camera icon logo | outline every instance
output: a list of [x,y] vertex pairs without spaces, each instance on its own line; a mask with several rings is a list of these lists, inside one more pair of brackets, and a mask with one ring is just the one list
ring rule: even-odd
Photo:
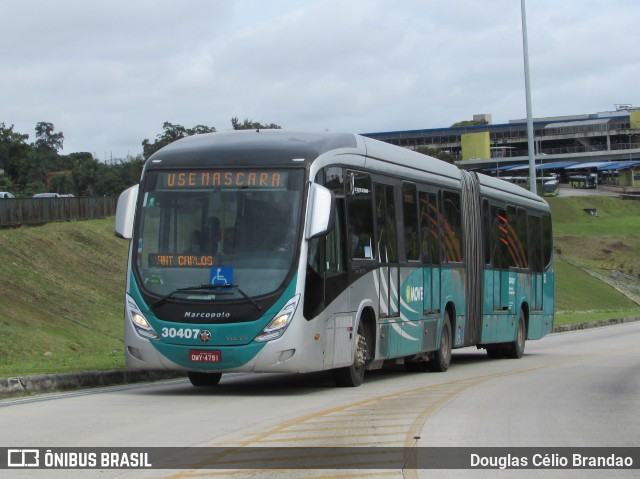
[[24,468],[39,467],[40,463],[39,459],[40,453],[39,449],[8,449],[7,466],[13,468]]

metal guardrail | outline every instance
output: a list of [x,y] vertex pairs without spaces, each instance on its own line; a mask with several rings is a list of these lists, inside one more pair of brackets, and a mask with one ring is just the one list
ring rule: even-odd
[[117,204],[117,198],[105,197],[65,197],[61,198],[38,198],[16,199],[0,199],[0,227],[16,227],[24,225],[37,225],[57,221],[84,220],[102,218],[115,215]]

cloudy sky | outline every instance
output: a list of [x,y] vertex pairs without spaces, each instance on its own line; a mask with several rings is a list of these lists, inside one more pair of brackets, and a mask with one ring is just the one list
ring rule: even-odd
[[[189,128],[201,123],[223,131],[231,129],[230,118],[236,116],[292,129],[370,132],[443,127],[481,113],[491,113],[495,124],[526,117],[520,0],[141,0],[0,0],[0,121],[33,139],[36,122],[48,121],[65,134],[63,154],[88,150],[101,160],[140,154],[142,139],[155,139],[166,120]],[[590,113],[613,110],[616,103],[640,106],[640,2],[636,0],[526,0],[534,117]]]

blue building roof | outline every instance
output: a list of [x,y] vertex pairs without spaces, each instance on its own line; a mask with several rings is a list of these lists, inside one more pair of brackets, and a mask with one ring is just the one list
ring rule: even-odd
[[598,171],[612,171],[610,170],[616,171],[627,168],[633,167],[640,164],[640,161],[629,160],[627,161],[615,162],[611,163],[609,162],[605,164],[601,165],[597,167]]

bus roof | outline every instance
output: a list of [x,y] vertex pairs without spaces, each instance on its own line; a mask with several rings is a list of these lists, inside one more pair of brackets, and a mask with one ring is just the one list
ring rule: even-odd
[[219,163],[227,165],[231,163],[238,166],[267,164],[280,165],[290,165],[294,159],[299,164],[309,163],[322,154],[329,151],[342,148],[357,148],[358,142],[354,134],[320,132],[316,133],[305,133],[280,130],[246,130],[240,131],[202,134],[183,138],[164,147],[152,155],[148,161],[150,167],[185,166],[214,166]]
[[[322,154],[338,150],[355,154],[374,161],[378,166],[391,173],[398,167],[447,178],[451,181],[460,181],[461,173],[458,167],[441,160],[377,140],[350,133],[318,132],[298,132],[283,130],[245,130],[240,131],[200,134],[181,139],[166,146],[152,155],[145,165],[145,169],[159,169],[169,167],[187,167],[245,166],[276,165],[280,166],[299,165],[309,165]],[[478,174],[483,193],[496,198],[515,196],[528,201],[539,208],[548,209],[548,205],[543,199],[523,188],[501,180]]]
[[375,159],[395,165],[410,168],[460,181],[461,176],[460,170],[457,166],[430,156],[419,153],[408,149],[370,138],[362,137],[366,146],[366,155],[368,158]]
[[202,134],[183,138],[166,146],[151,156],[147,164],[148,169],[181,166],[197,167],[222,165],[251,166],[262,165],[291,165],[294,160],[297,165],[309,165],[322,154],[338,150],[374,160],[380,160],[392,168],[401,167],[418,170],[460,181],[460,171],[456,166],[429,156],[373,139],[354,134],[327,132],[298,132],[282,130],[247,130],[241,131]]
[[498,199],[507,199],[515,196],[521,198],[522,203],[528,202],[531,206],[548,211],[549,207],[546,201],[539,196],[524,188],[509,182],[482,174],[478,174],[481,189],[481,193]]

